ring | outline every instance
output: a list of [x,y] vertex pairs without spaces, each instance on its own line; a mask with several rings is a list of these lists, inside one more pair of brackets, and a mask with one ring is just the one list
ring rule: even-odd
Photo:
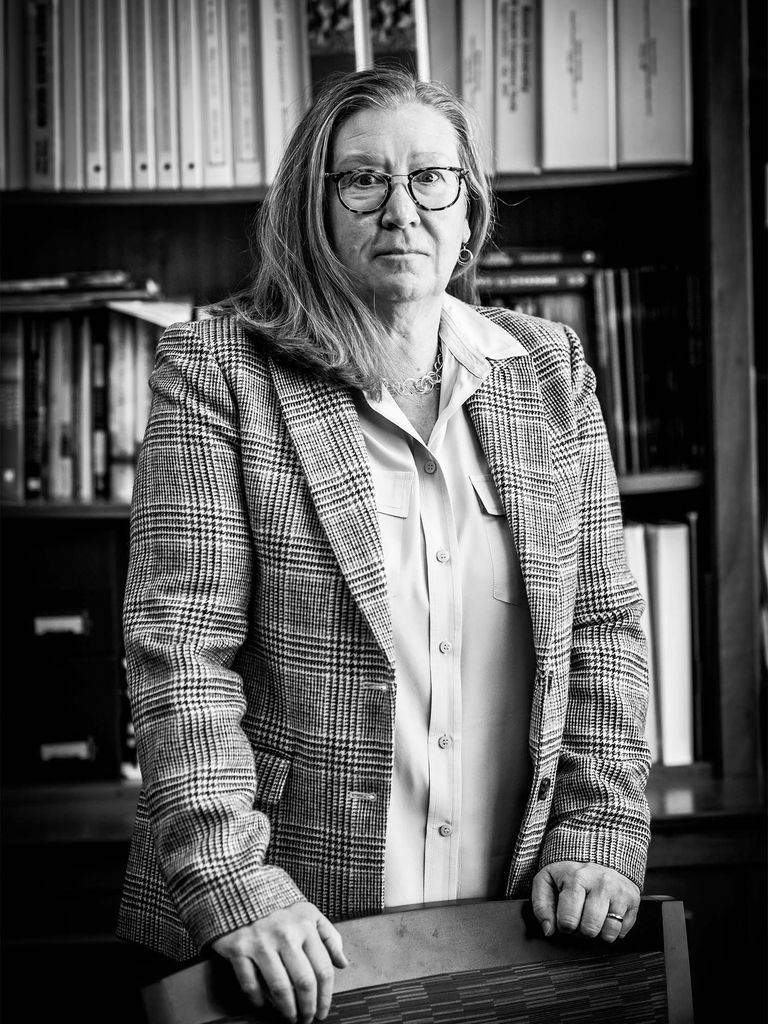
[[619,923],[623,923],[624,917],[614,913],[608,912],[605,917],[618,921]]

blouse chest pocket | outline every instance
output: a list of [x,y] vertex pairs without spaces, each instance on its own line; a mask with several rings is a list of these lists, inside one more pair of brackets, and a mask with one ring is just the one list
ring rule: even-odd
[[493,582],[492,586],[493,596],[496,600],[516,605],[526,603],[526,594],[518,556],[512,533],[507,521],[504,508],[491,477],[471,474],[470,480],[479,501],[490,558]]
[[409,513],[413,480],[413,473],[405,471],[380,471],[374,473],[374,480],[377,514],[381,533],[383,554],[390,597],[398,596],[402,569],[403,547],[406,521]]

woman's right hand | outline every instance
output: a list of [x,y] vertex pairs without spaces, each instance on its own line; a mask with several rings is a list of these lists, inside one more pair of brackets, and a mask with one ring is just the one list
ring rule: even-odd
[[254,923],[240,928],[214,941],[212,947],[215,952],[230,961],[242,990],[257,1007],[263,1007],[267,997],[288,1020],[308,1024],[314,1019],[324,1020],[330,1009],[334,979],[334,968],[344,968],[348,962],[343,950],[341,936],[334,926],[313,904],[303,901],[275,911]]

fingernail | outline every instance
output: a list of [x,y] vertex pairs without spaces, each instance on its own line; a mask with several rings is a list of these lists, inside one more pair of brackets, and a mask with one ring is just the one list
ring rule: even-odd
[[551,922],[549,920],[542,922],[542,927],[545,937],[548,937],[552,935],[554,931],[554,928]]

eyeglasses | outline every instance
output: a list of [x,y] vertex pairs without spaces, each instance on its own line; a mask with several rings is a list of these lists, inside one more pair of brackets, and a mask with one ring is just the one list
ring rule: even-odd
[[373,212],[385,206],[393,192],[395,178],[407,179],[403,183],[416,206],[427,211],[438,211],[451,207],[459,198],[462,180],[470,173],[467,169],[456,167],[428,167],[418,169],[406,174],[391,174],[363,169],[339,172],[326,172],[325,177],[335,182],[339,199],[343,206],[352,212],[359,213]]

